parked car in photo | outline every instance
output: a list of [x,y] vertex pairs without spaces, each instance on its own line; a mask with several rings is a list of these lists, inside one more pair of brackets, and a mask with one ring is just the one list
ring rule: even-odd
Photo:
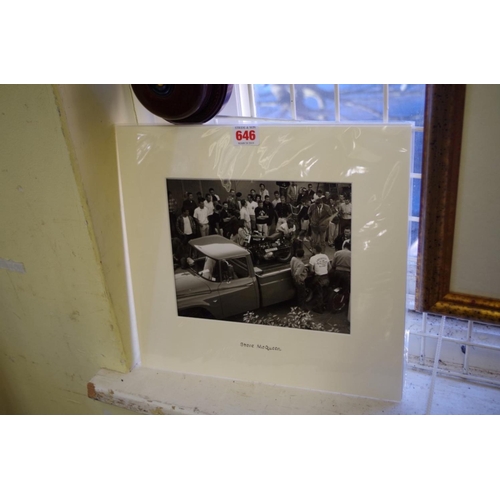
[[253,265],[250,251],[219,235],[213,235],[191,240],[192,258],[188,259],[189,265],[187,269],[176,270],[175,279],[178,313],[183,316],[222,319],[246,312],[293,299],[296,293],[289,265],[279,266],[266,272]]

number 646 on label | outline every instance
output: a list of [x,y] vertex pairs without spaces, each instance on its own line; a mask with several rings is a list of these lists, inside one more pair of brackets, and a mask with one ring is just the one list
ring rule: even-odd
[[259,145],[259,139],[258,130],[256,126],[235,126],[233,133],[233,143],[236,145]]

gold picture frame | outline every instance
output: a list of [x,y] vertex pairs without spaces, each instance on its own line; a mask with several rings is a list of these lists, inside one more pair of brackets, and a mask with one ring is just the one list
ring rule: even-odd
[[453,292],[450,288],[450,283],[453,258],[453,241],[455,232],[462,138],[466,85],[449,84],[427,85],[426,92],[424,137],[419,245],[417,265],[416,310],[489,323],[500,323],[500,300],[492,298]]

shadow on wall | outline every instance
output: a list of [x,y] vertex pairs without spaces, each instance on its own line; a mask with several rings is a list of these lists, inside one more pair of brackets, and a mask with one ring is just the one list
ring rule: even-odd
[[12,406],[10,402],[10,388],[4,370],[1,369],[4,363],[12,362],[11,359],[10,361],[5,353],[3,357],[0,364],[0,414],[7,415],[12,413]]

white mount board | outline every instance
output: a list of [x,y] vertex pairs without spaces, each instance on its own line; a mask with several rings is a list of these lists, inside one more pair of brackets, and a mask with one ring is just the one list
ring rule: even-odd
[[[411,125],[331,125],[311,126],[259,126],[260,145],[256,146],[234,146],[231,139],[233,126],[148,127],[117,127],[117,142],[123,213],[130,270],[130,284],[142,363],[144,367],[358,395],[389,400],[401,400],[402,389],[405,315],[409,176],[411,152]],[[220,179],[219,191],[230,187],[230,180],[251,179],[256,181],[301,179],[307,182],[343,182],[351,184],[356,203],[352,224],[351,335],[180,317],[177,314],[165,178]],[[281,350],[241,348],[241,343],[267,345]]]

